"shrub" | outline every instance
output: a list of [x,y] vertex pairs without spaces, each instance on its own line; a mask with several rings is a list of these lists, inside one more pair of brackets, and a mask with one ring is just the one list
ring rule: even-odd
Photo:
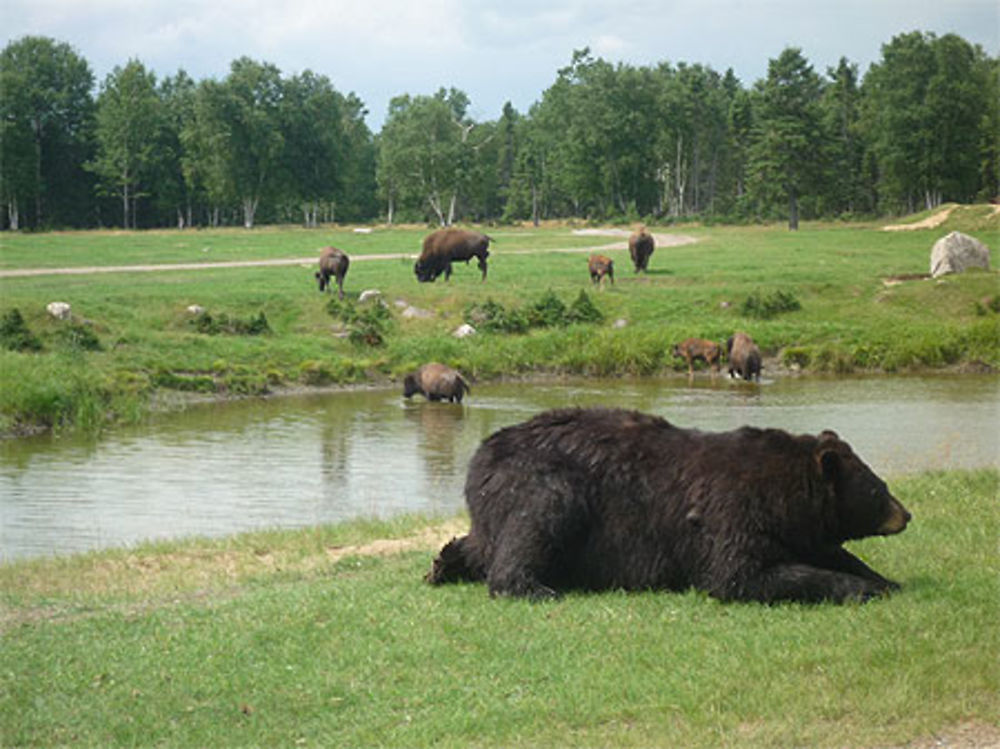
[[793,294],[779,290],[765,297],[757,291],[750,295],[743,303],[740,308],[741,315],[752,318],[766,320],[771,319],[784,312],[796,311],[801,309],[801,304]]
[[603,313],[596,307],[588,294],[582,289],[577,298],[570,307],[568,315],[571,322],[588,323],[598,323],[603,321],[604,317]]
[[537,301],[527,307],[526,311],[514,308],[507,308],[491,299],[487,299],[484,303],[474,303],[467,306],[464,313],[464,320],[478,329],[487,332],[522,333],[531,328],[563,327],[575,323],[596,323],[603,320],[604,316],[583,289],[569,308],[550,289]]
[[513,309],[509,310],[502,305],[489,298],[483,303],[473,303],[467,306],[464,313],[464,318],[466,322],[485,332],[516,333],[526,332],[529,327],[529,322],[526,316],[518,310]]
[[383,345],[393,323],[393,316],[388,307],[381,300],[360,307],[351,301],[341,301],[337,299],[331,299],[327,306],[327,312],[335,319],[339,320],[346,326],[349,340],[356,345],[379,346]]
[[67,348],[78,351],[99,351],[103,348],[98,337],[89,325],[73,324],[68,324],[59,329],[56,335],[59,341]]
[[0,321],[0,343],[5,349],[13,351],[39,351],[42,347],[41,341],[28,328],[19,309],[14,308],[3,315]]
[[257,316],[248,318],[244,320],[221,313],[216,318],[206,311],[198,315],[191,321],[191,325],[200,333],[211,335],[223,334],[253,336],[271,333],[271,328],[263,311],[259,312]]

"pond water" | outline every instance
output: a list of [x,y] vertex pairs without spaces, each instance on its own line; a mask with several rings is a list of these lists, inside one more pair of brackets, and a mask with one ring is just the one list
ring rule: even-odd
[[705,375],[693,379],[569,380],[474,385],[463,406],[402,399],[399,389],[364,390],[201,405],[180,413],[159,415],[142,427],[118,429],[97,439],[49,436],[0,441],[0,561],[132,544],[144,540],[199,535],[220,535],[259,528],[294,527],[410,512],[449,514],[463,507],[462,489],[468,461],[480,441],[496,430],[551,407],[604,405],[628,407],[660,415],[677,425],[715,431],[745,425],[778,427],[800,434],[835,429],[875,471],[887,477],[937,468],[1000,467],[1000,378],[989,376],[782,378],[753,385]]

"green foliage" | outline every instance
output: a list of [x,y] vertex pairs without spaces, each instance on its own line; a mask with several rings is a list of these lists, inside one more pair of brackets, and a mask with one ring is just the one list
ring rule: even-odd
[[564,327],[574,323],[597,323],[603,321],[604,317],[585,291],[581,290],[571,306],[567,307],[550,288],[541,298],[523,308],[513,307],[506,307],[490,298],[481,303],[475,302],[466,306],[464,313],[464,320],[478,330],[494,333],[523,333],[532,328]]
[[42,349],[42,345],[40,339],[30,331],[19,309],[13,308],[5,313],[0,320],[0,346],[10,351],[38,351]]
[[389,308],[380,300],[361,305],[348,300],[331,299],[327,305],[327,313],[346,326],[349,340],[356,345],[373,347],[382,346],[394,325],[394,318]]
[[248,336],[256,336],[268,334],[272,332],[264,311],[260,312],[255,316],[244,319],[233,317],[225,313],[221,313],[215,316],[206,311],[194,317],[190,322],[197,332],[208,335],[217,335],[222,334]]
[[90,324],[67,323],[60,326],[56,333],[57,340],[66,348],[73,351],[99,351],[103,349],[98,337]]
[[792,293],[780,290],[764,296],[758,291],[753,292],[741,305],[739,311],[742,316],[754,319],[769,320],[783,313],[801,310],[801,304]]

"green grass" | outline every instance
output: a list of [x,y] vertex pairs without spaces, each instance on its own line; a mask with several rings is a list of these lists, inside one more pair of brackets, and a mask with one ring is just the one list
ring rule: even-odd
[[[231,395],[260,394],[280,387],[389,380],[430,359],[440,359],[476,378],[541,372],[654,375],[685,371],[684,363],[669,354],[674,342],[693,335],[722,341],[735,330],[747,330],[761,345],[772,373],[784,365],[825,372],[1000,366],[1000,317],[989,303],[1000,295],[997,272],[975,271],[938,280],[885,285],[887,276],[927,272],[930,244],[948,229],[886,233],[871,225],[808,224],[794,234],[779,226],[655,229],[692,235],[698,243],[655,250],[648,275],[633,274],[626,250],[602,250],[616,259],[618,282],[599,291],[590,286],[585,253],[556,252],[551,250],[605,245],[615,238],[574,236],[568,227],[488,229],[496,239],[485,285],[474,265],[458,264],[450,283],[417,284],[410,259],[360,260],[365,253],[416,253],[426,229],[377,229],[371,234],[299,229],[21,234],[4,236],[0,263],[4,268],[182,262],[194,254],[217,260],[309,257],[322,244],[336,243],[356,257],[345,282],[349,295],[377,287],[390,304],[400,300],[432,313],[427,319],[402,319],[397,308],[384,347],[359,346],[335,335],[335,324],[314,284],[312,265],[0,278],[0,314],[17,308],[43,347],[41,353],[0,351],[0,432],[59,427],[98,428],[109,419],[140,419],[159,394],[172,390]],[[527,307],[552,292],[567,306],[585,289],[604,317],[603,323],[539,329],[518,335],[486,334],[459,341],[450,336],[470,304],[491,300],[508,307]],[[185,309],[200,304],[216,319],[249,320],[265,314],[271,333],[257,336],[200,334]],[[54,299],[72,303],[76,323],[95,333],[101,350],[81,350],[44,309]],[[767,299],[790,294],[802,307],[763,320],[740,313],[749,297]],[[995,247],[1000,218],[987,207],[971,207],[956,219],[983,227],[972,232]]]
[[382,556],[342,546],[386,536],[411,538],[427,519],[398,520],[152,546],[0,566],[0,745],[332,746],[503,746],[868,747],[898,745],[970,722],[995,727],[1000,719],[1000,686],[996,540],[1000,535],[997,470],[916,475],[889,482],[916,517],[902,536],[854,543],[850,548],[905,587],[899,594],[861,606],[723,605],[699,593],[575,594],[550,604],[490,599],[481,584],[430,588],[420,581],[435,548],[428,540]]

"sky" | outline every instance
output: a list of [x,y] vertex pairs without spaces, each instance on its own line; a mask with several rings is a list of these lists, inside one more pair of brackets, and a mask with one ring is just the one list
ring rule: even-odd
[[0,25],[4,45],[26,35],[46,36],[71,45],[90,65],[99,86],[114,68],[136,58],[162,78],[183,69],[195,80],[226,77],[231,62],[242,56],[276,65],[286,77],[308,70],[327,76],[340,93],[356,93],[368,109],[367,123],[376,132],[382,127],[390,99],[401,94],[426,95],[451,86],[466,92],[472,102],[468,114],[478,121],[498,119],[506,101],[524,114],[556,80],[558,70],[568,65],[574,50],[590,47],[592,54],[614,63],[651,67],[661,62],[702,63],[723,74],[730,67],[746,87],[766,76],[768,62],[788,46],[799,47],[817,72],[823,73],[845,56],[863,72],[881,57],[881,45],[909,31],[956,33],[994,56],[1000,54],[1000,2],[996,0],[509,0],[47,0],[0,0]]

